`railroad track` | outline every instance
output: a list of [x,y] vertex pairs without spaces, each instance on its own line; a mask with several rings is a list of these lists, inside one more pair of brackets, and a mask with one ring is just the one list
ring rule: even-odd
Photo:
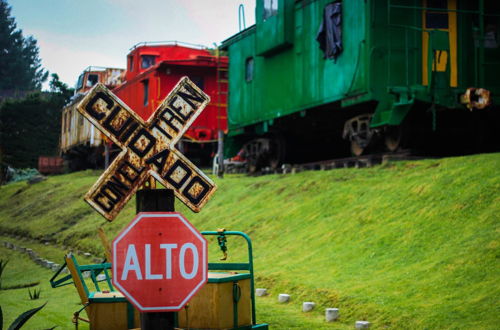
[[388,161],[407,160],[422,159],[423,157],[413,155],[410,150],[406,150],[396,153],[383,153],[366,155],[354,157],[341,158],[308,163],[291,165],[285,163],[280,170],[282,174],[293,173],[310,170],[328,170],[338,168],[359,168],[370,167],[381,164]]
[[[342,158],[299,164],[283,164],[279,169],[273,169],[269,167],[264,168],[258,173],[253,174],[255,175],[278,174],[289,174],[298,173],[304,171],[308,171],[327,170],[339,168],[362,168],[376,166],[388,161],[409,160],[416,160],[426,158],[421,156],[417,156],[410,150],[404,150],[394,153],[381,153],[352,157]],[[244,163],[241,163],[237,166],[230,166],[226,169],[226,173],[246,173],[246,167]]]

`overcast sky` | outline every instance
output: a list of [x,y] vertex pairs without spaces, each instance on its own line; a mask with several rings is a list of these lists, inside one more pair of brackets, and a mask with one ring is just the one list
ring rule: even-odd
[[62,81],[73,87],[79,74],[89,65],[125,68],[127,54],[132,46],[139,42],[148,41],[166,41],[175,40],[213,47],[213,42],[217,44],[239,31],[238,8],[240,4],[244,4],[246,27],[255,23],[255,0],[6,0],[12,8],[11,15],[15,18],[18,28],[22,29],[24,36],[32,35],[37,39],[43,66],[52,73],[57,73]]

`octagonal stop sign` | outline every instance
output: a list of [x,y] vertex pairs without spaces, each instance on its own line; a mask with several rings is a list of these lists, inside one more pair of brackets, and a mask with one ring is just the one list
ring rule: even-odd
[[207,259],[207,241],[189,222],[182,214],[175,212],[141,212],[134,219],[113,241],[113,283],[137,309],[143,312],[156,312],[179,311],[207,281],[208,264]]

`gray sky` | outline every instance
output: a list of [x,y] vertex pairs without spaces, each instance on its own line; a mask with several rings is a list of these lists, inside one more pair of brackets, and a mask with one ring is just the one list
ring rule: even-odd
[[11,15],[15,17],[18,28],[22,29],[24,36],[32,35],[37,39],[43,66],[51,72],[59,74],[61,80],[71,86],[75,84],[77,77],[89,65],[125,68],[127,53],[134,44],[144,41],[167,41],[174,40],[209,46],[222,41],[239,31],[238,8],[240,4],[244,4],[247,27],[255,23],[255,0],[6,0],[12,8]]

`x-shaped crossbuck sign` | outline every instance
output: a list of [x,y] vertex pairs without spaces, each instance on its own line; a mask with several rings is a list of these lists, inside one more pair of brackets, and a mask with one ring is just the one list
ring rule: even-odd
[[183,77],[146,122],[103,85],[98,83],[82,100],[77,107],[78,111],[96,126],[101,132],[122,149],[121,152],[84,197],[87,202],[109,221],[113,220],[142,184],[152,176],[164,186],[174,190],[175,195],[193,211],[198,212],[216,190],[216,185],[200,170],[175,148],[176,143],[209,102],[210,98],[192,82],[187,77]]

